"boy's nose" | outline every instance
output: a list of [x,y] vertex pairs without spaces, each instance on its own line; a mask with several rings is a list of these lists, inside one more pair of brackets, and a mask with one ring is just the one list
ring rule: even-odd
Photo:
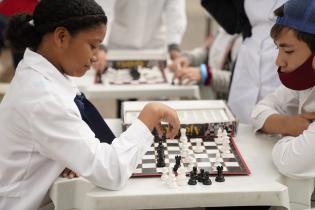
[[278,56],[277,56],[275,64],[279,67],[285,67],[286,63],[281,57],[278,53]]

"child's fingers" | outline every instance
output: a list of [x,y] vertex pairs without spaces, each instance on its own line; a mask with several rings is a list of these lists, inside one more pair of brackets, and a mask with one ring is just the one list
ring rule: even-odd
[[65,177],[67,177],[70,171],[71,170],[67,168],[66,167],[62,173],[62,176]]
[[301,114],[303,118],[308,119],[306,120],[311,120],[311,121],[315,120],[315,112],[307,112],[302,114]]
[[158,123],[155,128],[156,128],[157,132],[158,132],[158,136],[161,138],[163,135],[163,129],[161,123]]

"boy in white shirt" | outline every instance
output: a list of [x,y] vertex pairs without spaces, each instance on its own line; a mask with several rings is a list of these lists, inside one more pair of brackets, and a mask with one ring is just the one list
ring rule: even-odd
[[315,124],[311,122],[315,119],[315,56],[315,1],[309,0],[290,0],[274,12],[278,17],[276,23],[271,30],[271,35],[279,50],[276,62],[278,69],[279,78],[283,84],[274,93],[269,95],[257,104],[252,113],[252,117],[255,131],[259,130],[267,133],[280,134],[284,137],[276,143],[273,149],[272,156],[275,164],[281,173],[290,177],[303,178],[315,177],[315,160],[314,156],[315,146]]

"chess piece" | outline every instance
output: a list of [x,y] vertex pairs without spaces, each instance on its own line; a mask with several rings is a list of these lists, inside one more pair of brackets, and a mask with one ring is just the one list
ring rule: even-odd
[[180,131],[181,132],[180,141],[182,143],[187,143],[188,139],[187,141],[186,128],[181,128]]
[[196,147],[194,148],[194,152],[198,153],[202,153],[204,149],[201,144],[201,139],[196,139]]
[[221,166],[221,156],[219,152],[217,152],[216,154],[216,158],[215,165],[214,163],[215,169],[217,166]]
[[176,178],[174,173],[172,173],[171,175],[170,173],[167,183],[167,185],[172,188],[176,188],[177,186]]
[[168,169],[165,167],[164,166],[161,177],[162,182],[166,182],[167,181],[169,177],[168,173]]
[[190,178],[188,182],[189,185],[196,185],[197,183],[196,176],[193,170],[192,172],[191,170],[190,174]]
[[186,171],[184,167],[180,167],[178,170],[178,175],[176,179],[177,183],[179,186],[183,186],[187,185]]
[[217,166],[217,175],[215,179],[216,182],[224,182],[225,180],[223,173],[223,166]]
[[95,79],[94,83],[97,84],[102,84],[103,83],[102,78],[102,73],[97,71],[95,75]]
[[181,156],[176,155],[175,158],[175,164],[173,168],[173,171],[176,172],[177,172],[178,169],[181,165]]
[[165,161],[164,146],[163,148],[161,147],[159,148],[157,148],[157,155],[158,153],[157,157],[158,155],[157,160],[157,167],[165,167],[166,163],[165,165]]
[[206,185],[211,185],[212,183],[212,182],[209,177],[209,173],[207,170],[205,173],[204,171],[203,184]]
[[197,168],[198,167],[194,166],[192,171],[195,176],[197,176]]
[[201,167],[200,172],[197,176],[198,183],[199,182],[203,182],[204,181],[204,177],[205,173],[204,168],[203,170]]

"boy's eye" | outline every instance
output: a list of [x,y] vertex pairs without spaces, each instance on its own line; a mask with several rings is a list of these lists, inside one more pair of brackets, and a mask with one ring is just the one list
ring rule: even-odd
[[90,46],[92,49],[96,49],[96,46],[92,44],[90,44]]
[[295,51],[291,50],[289,51],[285,51],[286,54],[290,54],[294,52]]

